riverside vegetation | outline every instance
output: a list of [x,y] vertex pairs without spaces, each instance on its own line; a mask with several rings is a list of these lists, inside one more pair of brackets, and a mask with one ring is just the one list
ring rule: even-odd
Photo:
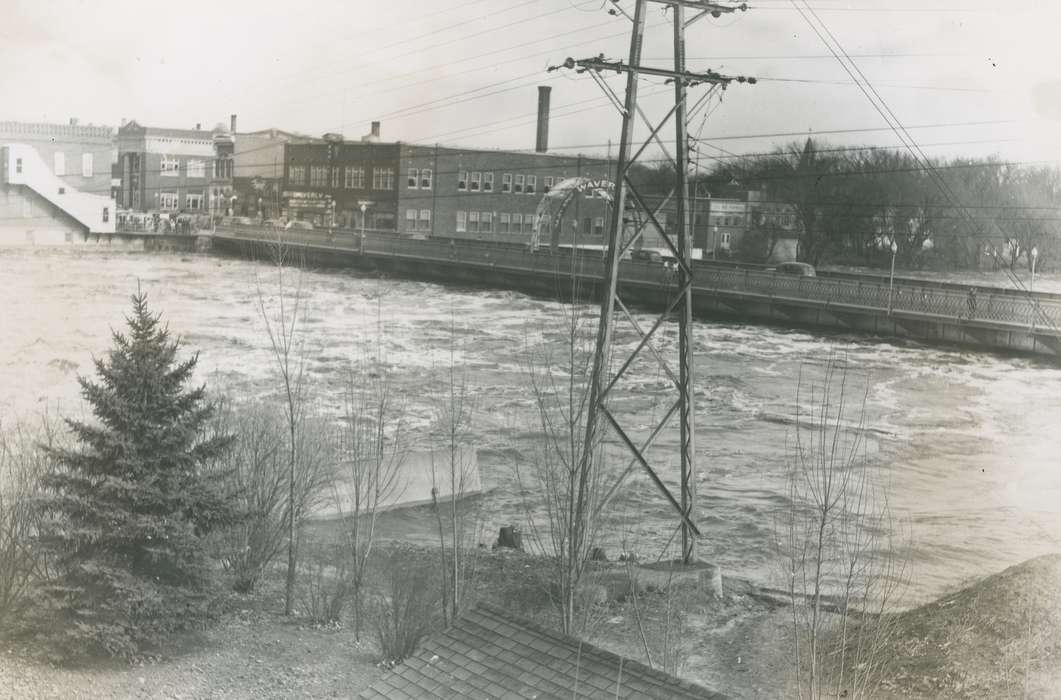
[[[791,574],[786,585],[770,591],[727,575],[723,597],[711,597],[692,582],[642,583],[633,561],[602,562],[595,550],[593,510],[579,516],[578,549],[541,538],[537,552],[494,550],[477,535],[473,499],[427,505],[440,525],[439,547],[423,547],[382,540],[374,524],[401,455],[401,404],[387,389],[385,372],[352,369],[343,418],[336,422],[315,417],[303,392],[285,392],[281,407],[212,399],[203,387],[189,387],[197,358],[180,359],[180,346],[137,292],[125,333],[114,332],[112,349],[80,383],[95,420],[57,423],[46,415],[38,426],[3,425],[0,466],[0,697],[281,697],[354,695],[414,650],[420,639],[481,599],[736,697],[1044,697],[1061,682],[1061,557],[1042,557],[915,610],[896,612],[891,603],[897,572],[868,552],[882,548],[883,514],[866,507],[873,484],[860,462],[858,442],[837,449],[834,432],[844,421],[843,378],[817,398],[816,432],[798,440],[793,453],[793,511],[780,521],[778,559]],[[449,441],[451,461],[439,469],[442,479],[458,480],[457,447],[470,405],[456,377],[440,403],[436,434]],[[564,513],[573,459],[557,450],[536,485],[556,484],[551,503]],[[323,522],[304,518],[317,505],[348,490],[349,517]],[[549,390],[538,373],[539,396],[564,396],[565,425],[578,427],[578,385]],[[542,422],[551,423],[549,402],[539,400]]]

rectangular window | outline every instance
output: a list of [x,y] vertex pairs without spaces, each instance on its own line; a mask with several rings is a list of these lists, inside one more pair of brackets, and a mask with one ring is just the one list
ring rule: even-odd
[[162,210],[175,210],[178,206],[178,194],[174,192],[162,192],[159,196],[159,208]]
[[57,151],[53,155],[54,174],[58,176],[65,176],[65,153],[61,151]]
[[456,232],[466,232],[467,228],[467,212],[463,211],[456,211]]
[[518,234],[521,232],[521,228],[522,214],[516,213],[511,215],[511,226],[510,231],[514,234]]
[[188,193],[190,194],[186,194],[186,208],[192,210],[202,210],[203,195],[198,193],[194,194]]
[[721,246],[724,248],[730,248],[730,232],[723,232],[721,239]]
[[472,191],[480,191],[481,184],[482,174],[481,172],[471,172],[470,189]]
[[406,230],[408,231],[415,230],[417,221],[417,210],[413,209],[407,209],[405,213],[406,225]]
[[82,156],[82,177],[92,177],[94,173],[93,153],[84,153]]
[[486,233],[492,232],[492,224],[493,214],[490,212],[482,212],[480,216],[480,231]]
[[306,178],[306,169],[304,165],[290,165],[288,173],[288,183],[294,185],[304,185]]
[[341,171],[339,167],[331,167],[331,189],[340,189],[340,175]]
[[415,168],[410,168],[408,172],[407,183],[407,187],[410,189],[418,189],[419,173],[419,169]]
[[468,232],[479,232],[479,212],[472,211],[468,213]]
[[534,226],[534,215],[528,213],[523,216],[523,226],[522,228],[524,233],[529,233],[533,232]]
[[468,171],[460,171],[457,186],[457,190],[463,191],[467,189],[468,177]]
[[206,174],[206,166],[205,161],[199,160],[188,160],[186,163],[186,177],[191,178],[205,178]]
[[364,189],[364,168],[359,166],[346,166],[344,176],[344,186],[348,189]]
[[177,177],[179,174],[179,166],[180,162],[178,158],[172,158],[167,155],[161,155],[160,173],[162,176],[173,177]]
[[509,172],[502,175],[501,193],[507,193],[511,192],[512,186],[512,176]]
[[524,184],[524,175],[518,173],[515,177],[515,182],[513,192],[519,194],[523,192]]
[[543,193],[549,193],[551,190],[553,185],[554,179],[552,176],[543,176]]
[[526,188],[525,192],[528,194],[534,194],[536,187],[536,175],[528,175],[526,182]]
[[506,213],[499,213],[499,233],[504,234],[509,234],[510,214]]
[[431,226],[431,210],[427,209],[420,209],[418,227],[421,230],[430,230]]
[[592,219],[589,217],[585,217],[582,224],[583,230],[586,234],[590,234],[591,232]]
[[420,176],[420,188],[429,190],[432,189],[433,183],[433,173],[431,169],[422,169]]
[[593,229],[592,233],[596,236],[603,236],[604,230],[604,217],[595,217],[593,221]]
[[310,187],[327,188],[328,186],[329,174],[330,169],[328,166],[318,165],[312,165],[310,168]]
[[17,158],[16,161],[16,173],[22,173],[22,158]]
[[488,173],[484,173],[483,180],[483,192],[493,192],[494,173],[490,172]]
[[104,207],[102,213],[102,221],[105,223],[109,221],[109,207]]
[[394,190],[394,168],[373,168],[373,189],[378,190]]

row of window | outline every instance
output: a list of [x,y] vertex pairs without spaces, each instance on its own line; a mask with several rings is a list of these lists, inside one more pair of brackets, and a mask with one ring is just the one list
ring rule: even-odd
[[431,230],[431,209],[407,209],[405,214],[406,222],[406,230]]
[[[167,155],[163,155],[161,159],[160,172],[162,176],[171,177],[176,177],[179,175],[181,160],[176,157],[171,157]],[[206,161],[199,159],[188,159],[185,163],[185,176],[189,178],[206,178]]]
[[[325,165],[289,165],[287,180],[290,185],[306,185],[308,176],[308,185],[315,188],[348,189],[365,189],[365,168],[361,166],[332,167]],[[391,168],[372,168],[372,179],[371,190],[393,190],[395,186],[395,170]],[[430,171],[426,171],[428,179],[428,189],[430,186]]]
[[[494,172],[460,171],[457,186],[458,191],[485,192],[494,192],[495,176]],[[537,175],[503,173],[501,179],[500,193],[535,194],[537,186]],[[548,193],[552,188],[554,183],[562,178],[551,176],[543,176],[543,193]]]
[[[54,174],[58,176],[63,176],[67,175],[66,171],[65,152],[58,151],[53,154],[53,166]],[[92,177],[94,173],[93,153],[83,153],[81,161],[81,177]]]
[[[456,231],[471,233],[496,233],[505,234],[532,233],[535,221],[535,214],[482,212],[474,211],[456,211]],[[592,218],[586,217],[583,222],[583,226],[586,231],[598,236],[602,236],[604,231],[604,217],[598,217]],[[430,221],[429,210],[423,210],[420,214],[427,213]]]
[[407,177],[407,185],[408,189],[421,189],[428,190],[432,189],[433,183],[433,171],[430,169],[424,169],[410,168]]
[[[179,207],[179,197],[178,193],[172,192],[159,192],[158,205],[160,210],[177,210]],[[185,203],[184,208],[190,210],[203,210],[203,194],[199,193],[187,193],[185,196]]]

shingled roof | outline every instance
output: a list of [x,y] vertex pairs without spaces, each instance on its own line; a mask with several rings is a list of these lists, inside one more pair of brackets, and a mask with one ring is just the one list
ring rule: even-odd
[[445,631],[428,637],[421,645],[417,653],[390,671],[359,696],[364,699],[417,700],[428,698],[510,699],[523,698],[550,698],[608,700],[632,698],[724,700],[724,696],[570,637],[518,619],[488,605],[480,604],[464,614]]

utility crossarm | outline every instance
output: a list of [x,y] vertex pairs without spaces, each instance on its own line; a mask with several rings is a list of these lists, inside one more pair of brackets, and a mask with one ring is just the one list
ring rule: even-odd
[[[709,15],[718,18],[723,14],[733,13],[738,10],[747,12],[748,6],[746,2],[739,5],[726,5],[698,0],[649,0],[649,1],[674,7],[688,8],[700,11],[693,18],[683,22],[683,28],[687,27]],[[630,20],[634,19],[619,6],[619,0],[611,0],[616,7],[608,12],[613,15],[622,14]]]
[[711,70],[704,72],[679,71],[647,66],[632,66],[621,61],[608,61],[601,56],[578,60],[568,57],[563,64],[564,68],[573,69],[577,67],[579,73],[590,70],[599,71],[613,71],[617,73],[631,72],[648,75],[666,77],[673,81],[680,79],[686,86],[694,86],[704,83],[719,84],[725,86],[732,82],[756,84],[758,80],[754,77],[740,76],[727,76]]

